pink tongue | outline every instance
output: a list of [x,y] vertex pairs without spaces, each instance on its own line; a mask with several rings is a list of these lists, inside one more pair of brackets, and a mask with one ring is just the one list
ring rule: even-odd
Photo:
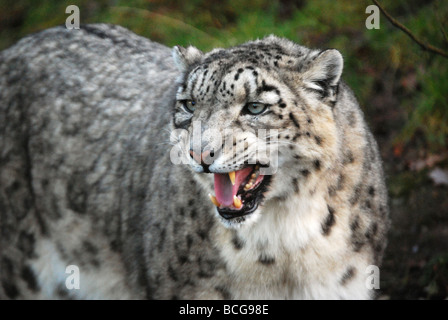
[[235,183],[233,186],[230,180],[228,173],[223,174],[215,173],[214,176],[214,183],[215,195],[219,203],[223,206],[228,207],[232,205],[234,196],[236,195],[240,185],[242,184],[247,177],[253,170],[250,166],[235,172]]

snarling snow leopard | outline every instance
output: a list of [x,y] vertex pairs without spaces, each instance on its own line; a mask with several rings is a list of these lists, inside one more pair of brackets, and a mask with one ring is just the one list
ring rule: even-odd
[[1,251],[0,298],[160,299],[369,299],[376,294],[368,285],[367,266],[381,264],[389,222],[387,196],[378,148],[353,93],[341,79],[344,58],[336,49],[313,50],[275,36],[205,53],[194,47],[169,49],[117,26],[100,24],[81,26],[80,30],[58,27],[28,36],[0,54],[0,247]]

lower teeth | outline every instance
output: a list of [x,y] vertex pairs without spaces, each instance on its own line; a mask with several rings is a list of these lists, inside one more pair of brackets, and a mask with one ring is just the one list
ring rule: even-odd
[[[256,178],[257,180],[259,173],[258,175],[258,171],[253,173],[252,172],[251,177],[247,184],[245,185],[244,190],[247,191],[255,184]],[[258,168],[258,166],[256,166],[255,169],[256,171]]]
[[242,203],[241,199],[237,198],[239,197],[234,196],[234,200],[233,204],[235,208],[240,209],[242,205]]

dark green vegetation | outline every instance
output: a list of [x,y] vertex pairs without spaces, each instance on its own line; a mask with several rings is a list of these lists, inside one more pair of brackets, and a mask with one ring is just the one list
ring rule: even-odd
[[[106,22],[122,25],[141,35],[171,46],[192,44],[206,51],[214,47],[225,47],[270,34],[286,37],[309,47],[336,48],[343,54],[345,61],[344,78],[356,93],[380,146],[388,178],[393,222],[387,254],[381,271],[382,295],[392,298],[447,298],[448,291],[448,185],[434,185],[429,175],[435,167],[448,168],[448,59],[423,50],[400,30],[396,28],[381,14],[380,30],[367,30],[365,8],[373,2],[365,1],[283,0],[275,3],[267,0],[234,1],[226,0],[191,0],[187,1],[137,0],[58,1],[0,0],[0,50],[7,47],[23,36],[46,28],[65,23],[65,7],[70,4],[79,5],[82,23]],[[428,1],[410,0],[384,0],[380,3],[399,21],[408,27],[416,36],[448,52],[448,2],[440,0]]]

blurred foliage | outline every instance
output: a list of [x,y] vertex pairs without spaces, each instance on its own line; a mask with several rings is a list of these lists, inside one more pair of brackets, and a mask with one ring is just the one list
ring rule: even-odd
[[425,286],[424,289],[426,292],[427,298],[434,299],[445,299],[448,295],[448,254],[444,253],[433,257],[425,267],[423,275],[420,280],[421,284]]
[[[68,16],[64,9],[73,3],[80,8],[81,23],[109,23],[124,26],[138,34],[169,46],[178,45],[194,45],[205,51],[218,47],[227,47],[271,34],[288,38],[305,46],[321,48],[336,48],[344,55],[344,79],[354,91],[380,144],[388,177],[389,192],[392,200],[394,228],[389,245],[390,257],[384,261],[387,286],[392,297],[429,298],[443,298],[447,295],[448,260],[445,243],[441,243],[440,238],[446,237],[447,205],[446,188],[434,188],[428,177],[429,165],[419,172],[404,170],[416,158],[426,159],[429,154],[445,154],[448,148],[448,59],[424,51],[405,34],[396,28],[381,14],[379,30],[365,28],[366,7],[373,3],[369,0],[312,0],[282,0],[275,2],[268,0],[190,0],[186,1],[174,0],[0,0],[0,50],[8,47],[25,35],[58,25],[63,25]],[[448,52],[448,0],[379,0],[389,13],[413,32],[419,38]],[[448,168],[447,162],[438,164]]]
[[[380,89],[386,87],[398,100],[398,104],[390,107],[401,109],[403,117],[393,143],[401,146],[411,143],[416,134],[423,136],[425,147],[434,152],[448,148],[448,60],[423,51],[402,32],[391,25],[385,17],[381,15],[381,29],[368,30],[365,26],[365,8],[372,3],[368,1],[286,0],[275,2],[268,0],[231,1],[227,0],[191,0],[187,1],[167,0],[66,0],[0,0],[0,49],[5,48],[27,34],[64,23],[67,16],[64,9],[70,4],[77,4],[81,11],[81,23],[105,22],[122,25],[141,35],[170,46],[192,44],[206,51],[216,47],[226,47],[271,34],[282,36],[311,47],[333,47],[339,49],[345,57],[345,79],[357,94],[365,111],[372,113],[376,107],[387,111],[387,106],[381,106],[382,101],[371,102]],[[446,50],[448,46],[448,1],[440,0],[427,1],[411,0],[382,0],[382,4],[389,12],[421,38],[436,46]],[[392,79],[383,82],[384,74],[392,74]]]

